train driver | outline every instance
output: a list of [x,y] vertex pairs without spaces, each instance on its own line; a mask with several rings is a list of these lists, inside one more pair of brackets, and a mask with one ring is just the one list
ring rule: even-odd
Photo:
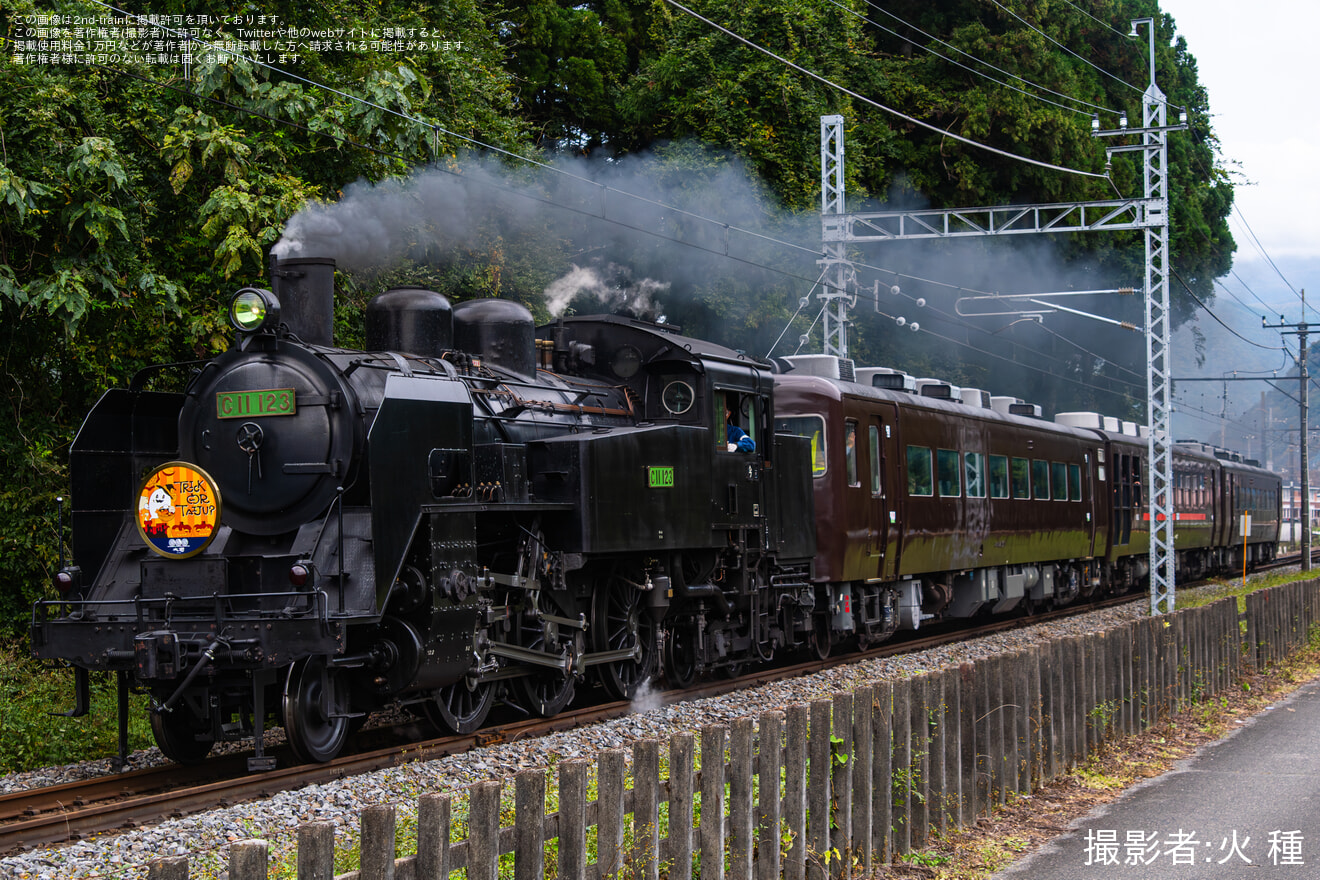
[[751,453],[755,451],[755,442],[744,430],[735,423],[733,408],[736,404],[735,396],[730,394],[725,396],[725,411],[727,451],[736,452]]

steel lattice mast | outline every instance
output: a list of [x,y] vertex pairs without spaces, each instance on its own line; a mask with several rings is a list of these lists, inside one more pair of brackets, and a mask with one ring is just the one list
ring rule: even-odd
[[1151,614],[1173,612],[1175,600],[1174,510],[1172,500],[1172,439],[1170,425],[1170,341],[1168,259],[1169,221],[1167,186],[1167,101],[1155,81],[1154,48],[1155,22],[1150,18],[1133,21],[1133,33],[1138,23],[1146,23],[1149,31],[1151,81],[1143,96],[1143,121],[1144,187],[1149,223],[1145,230],[1145,262],[1147,369],[1147,405],[1149,432],[1149,510],[1151,534],[1149,554]]
[[1149,32],[1150,83],[1143,95],[1143,127],[1129,130],[1124,116],[1118,130],[1099,131],[1098,118],[1093,125],[1093,136],[1142,136],[1141,144],[1108,148],[1108,154],[1140,151],[1143,155],[1144,198],[1045,205],[886,212],[848,215],[843,210],[843,117],[821,117],[823,267],[835,270],[829,287],[819,295],[825,305],[825,353],[847,358],[847,309],[851,305],[847,287],[852,279],[846,248],[850,242],[1143,228],[1145,232],[1145,326],[1147,349],[1148,474],[1146,481],[1151,540],[1149,551],[1151,614],[1168,613],[1174,609],[1175,562],[1173,540],[1170,338],[1168,264],[1169,218],[1167,182],[1167,132],[1186,128],[1185,117],[1173,126],[1167,124],[1167,99],[1155,82],[1155,19],[1133,19],[1131,36],[1137,36],[1137,25],[1146,24]]
[[824,258],[818,262],[823,268],[823,288],[819,296],[824,305],[824,353],[841,358],[848,358],[847,328],[849,307],[853,304],[847,290],[851,267],[847,257],[847,244],[842,234],[845,215],[844,176],[843,116],[835,115],[821,117],[822,212]]

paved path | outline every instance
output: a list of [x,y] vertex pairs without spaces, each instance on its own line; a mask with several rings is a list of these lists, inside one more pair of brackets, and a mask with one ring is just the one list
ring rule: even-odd
[[1320,880],[1320,681],[1314,681],[1244,723],[1231,734],[1176,765],[1168,774],[1141,783],[1114,801],[1082,819],[1040,851],[994,876],[996,880],[1157,880]]

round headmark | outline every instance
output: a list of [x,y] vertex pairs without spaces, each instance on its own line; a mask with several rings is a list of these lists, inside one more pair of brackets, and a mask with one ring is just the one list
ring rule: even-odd
[[202,552],[214,537],[219,527],[221,506],[221,499],[214,480],[204,471],[193,465],[178,460],[159,465],[147,474],[139,489],[136,517],[139,533],[154,552],[169,558],[187,558]]

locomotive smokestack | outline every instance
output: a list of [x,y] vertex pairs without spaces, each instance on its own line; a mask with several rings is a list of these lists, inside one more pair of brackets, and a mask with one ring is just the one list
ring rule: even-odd
[[289,331],[308,344],[328,346],[333,344],[334,283],[335,261],[330,258],[297,258],[279,259],[273,252],[270,257],[271,290],[280,301],[282,322],[288,326]]

